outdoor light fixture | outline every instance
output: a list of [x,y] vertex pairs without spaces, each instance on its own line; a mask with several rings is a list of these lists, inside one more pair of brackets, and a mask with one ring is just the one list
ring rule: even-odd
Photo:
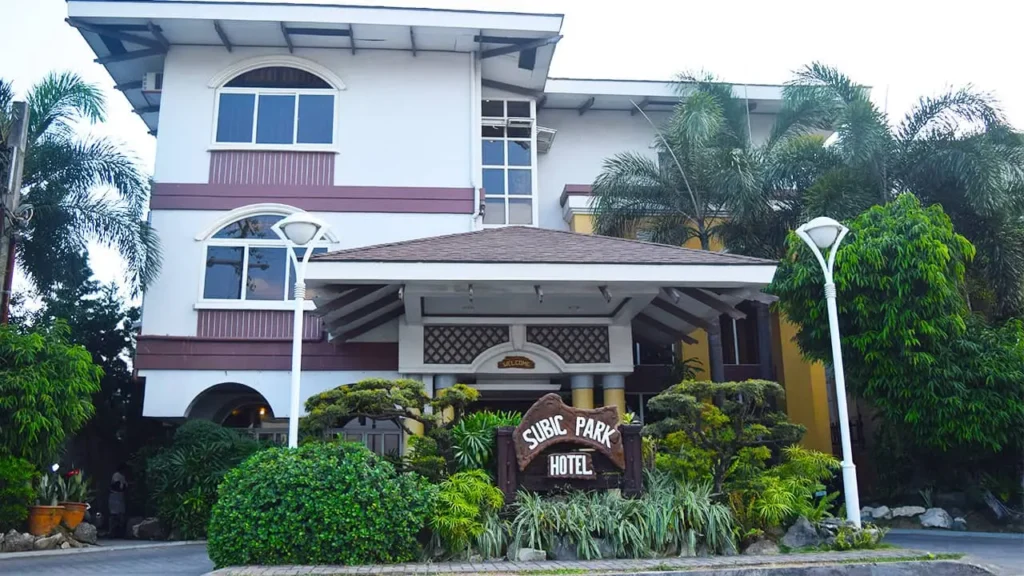
[[[841,348],[836,299],[837,295],[833,275],[836,256],[839,245],[849,230],[839,222],[827,217],[818,217],[799,227],[795,232],[811,249],[822,269],[825,280],[824,290],[828,313],[836,388],[836,396],[843,457],[842,466],[847,519],[854,523],[857,527],[861,527],[859,497],[856,473],[852,455],[844,369]],[[822,254],[822,250],[830,248],[827,257]]]
[[[288,445],[292,448],[297,447],[301,397],[300,388],[302,340],[305,293],[305,278],[307,266],[313,250],[308,248],[303,251],[301,261],[293,248],[286,251],[295,271],[292,352]],[[321,241],[329,229],[325,222],[307,212],[296,212],[284,218],[272,226],[272,230],[282,239],[300,248]],[[265,411],[261,408],[261,416]]]

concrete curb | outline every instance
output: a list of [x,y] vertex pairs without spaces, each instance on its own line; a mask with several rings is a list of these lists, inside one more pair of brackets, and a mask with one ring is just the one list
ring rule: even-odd
[[94,553],[133,550],[137,550],[174,547],[190,545],[206,544],[205,540],[192,541],[149,542],[131,545],[117,545],[113,546],[93,545],[83,548],[75,548],[51,550],[18,552],[0,553],[0,564],[5,560],[25,559],[40,557],[68,555],[87,553]]
[[976,537],[996,539],[1019,540],[1024,541],[1024,533],[1004,533],[982,532],[960,531],[953,531],[937,529],[932,530],[924,529],[890,529],[888,534],[898,535],[933,536],[952,538]]

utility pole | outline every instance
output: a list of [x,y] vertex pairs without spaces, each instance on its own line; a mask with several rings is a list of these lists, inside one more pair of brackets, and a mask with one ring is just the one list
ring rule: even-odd
[[24,162],[27,146],[29,122],[29,108],[26,101],[12,103],[13,121],[7,137],[7,146],[9,150],[8,179],[5,184],[0,223],[0,276],[3,280],[3,291],[0,300],[0,323],[6,325],[8,321],[13,275],[15,266],[16,218],[19,206]]

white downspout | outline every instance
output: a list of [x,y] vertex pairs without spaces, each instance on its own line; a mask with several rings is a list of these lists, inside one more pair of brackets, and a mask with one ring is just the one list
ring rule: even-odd
[[478,92],[476,52],[469,52],[469,61],[470,104],[468,108],[470,117],[469,128],[470,140],[469,138],[470,182],[473,192],[473,211],[470,226],[471,231],[479,229],[478,220],[480,216],[480,207],[481,201],[479,196],[481,172],[481,166],[478,156],[480,152],[480,122],[478,111],[480,104],[480,93]]

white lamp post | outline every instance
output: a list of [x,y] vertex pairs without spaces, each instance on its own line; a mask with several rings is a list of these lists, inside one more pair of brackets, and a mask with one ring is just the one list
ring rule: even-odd
[[[847,519],[854,523],[857,527],[861,527],[859,497],[856,472],[852,454],[844,370],[841,350],[835,287],[833,273],[835,260],[839,245],[849,230],[837,221],[826,217],[818,217],[800,226],[796,231],[797,235],[809,246],[820,264],[825,277],[824,291],[827,303],[836,387],[837,404],[843,457],[842,467]],[[826,260],[821,250],[831,248]]]
[[[297,447],[301,397],[300,392],[300,384],[306,269],[315,244],[322,240],[328,230],[328,225],[308,212],[298,212],[290,215],[276,223],[272,228],[279,237],[291,243],[287,251],[289,260],[295,271],[293,331],[291,373],[288,445],[292,448]],[[306,247],[300,261],[293,247]]]

